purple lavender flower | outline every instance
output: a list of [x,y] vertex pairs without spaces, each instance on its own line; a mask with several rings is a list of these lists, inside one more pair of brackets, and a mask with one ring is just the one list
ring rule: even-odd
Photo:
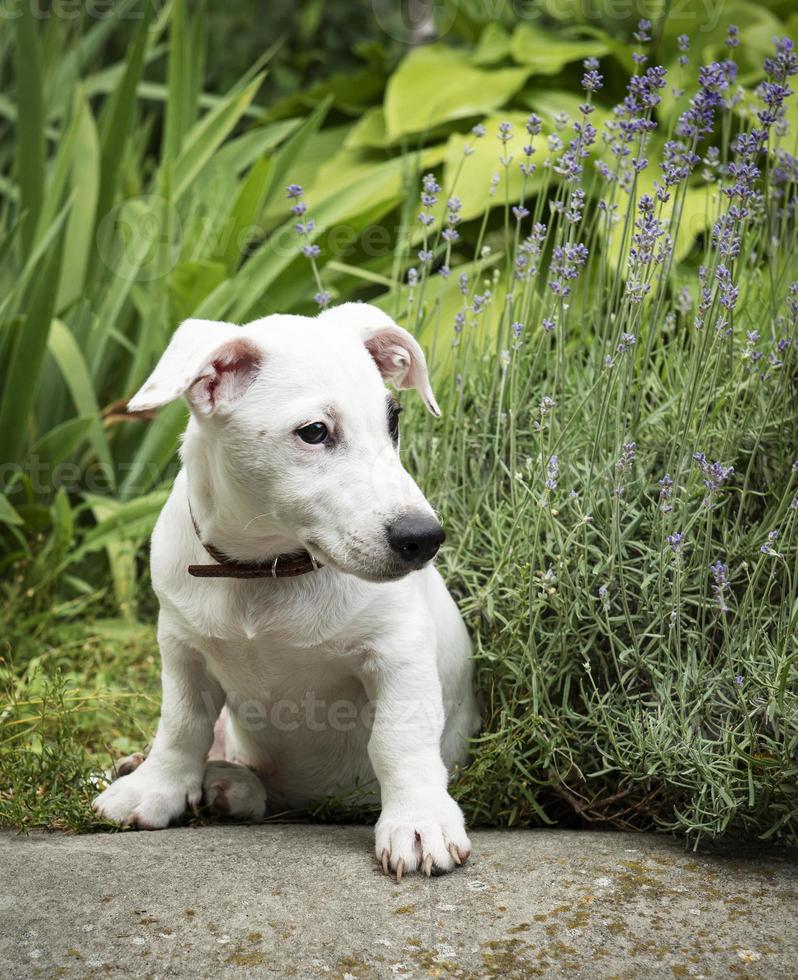
[[641,19],[638,24],[637,29],[633,34],[634,39],[641,44],[647,43],[651,41],[651,37],[650,33],[652,26],[651,20]]
[[725,265],[719,265],[716,270],[716,278],[719,289],[718,294],[720,303],[723,308],[729,311],[733,311],[736,305],[739,294],[739,288],[735,287],[731,277],[731,273]]
[[615,465],[615,469],[622,475],[630,470],[634,464],[635,456],[637,453],[637,443],[633,442],[625,442],[621,448],[621,454]]
[[583,67],[585,71],[581,81],[582,86],[588,93],[594,93],[600,90],[603,84],[603,76],[598,72],[599,63],[597,59],[593,58],[588,58],[583,63]]
[[576,280],[588,257],[588,249],[583,243],[559,245],[554,247],[549,271],[550,277],[548,284],[554,294],[565,297],[570,294],[571,288],[567,283]]
[[682,551],[685,537],[684,533],[678,531],[666,536],[666,541],[675,557],[680,555]]
[[693,459],[698,466],[702,476],[704,485],[708,492],[703,502],[710,510],[715,508],[714,496],[719,492],[727,481],[733,476],[735,471],[733,466],[723,466],[718,460],[711,464],[703,453],[698,452],[693,455]]
[[328,306],[332,299],[331,294],[327,291],[320,291],[314,295],[314,300],[321,309],[324,309]]
[[782,558],[784,555],[776,550],[775,546],[780,534],[779,530],[775,529],[769,532],[767,538],[767,542],[760,547],[760,552],[766,555]]
[[682,67],[686,66],[689,60],[687,54],[690,49],[690,40],[689,35],[683,34],[678,36],[677,40],[680,53],[678,60],[679,65]]
[[546,488],[553,491],[558,488],[559,464],[558,458],[556,455],[552,455],[549,459],[547,465],[547,479],[545,483]]
[[728,577],[728,566],[719,560],[709,566],[709,568],[713,581],[712,590],[715,594],[717,604],[721,613],[725,613],[730,610],[725,600],[725,596],[730,588]]
[[659,490],[659,504],[660,510],[664,513],[671,512],[673,508],[670,503],[673,490],[673,481],[667,472],[658,482]]
[[420,197],[421,203],[424,209],[418,215],[418,219],[422,225],[426,228],[430,227],[434,222],[434,216],[428,212],[437,202],[437,195],[441,192],[441,187],[437,182],[435,177],[432,173],[428,173],[422,179],[422,191]]

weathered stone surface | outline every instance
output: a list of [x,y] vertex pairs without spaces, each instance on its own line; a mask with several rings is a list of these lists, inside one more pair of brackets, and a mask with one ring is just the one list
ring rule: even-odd
[[741,850],[730,856],[694,854],[668,838],[624,834],[553,831],[478,831],[473,834],[474,856],[463,869],[442,878],[407,877],[399,884],[384,877],[372,860],[370,828],[275,824],[252,827],[228,826],[88,836],[0,834],[0,976],[285,977],[611,977],[680,976],[777,978],[798,976],[798,863],[784,851]]

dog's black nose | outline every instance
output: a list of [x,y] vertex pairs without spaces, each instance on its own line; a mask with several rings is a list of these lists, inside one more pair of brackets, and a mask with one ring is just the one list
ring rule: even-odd
[[392,522],[387,528],[387,536],[390,546],[408,565],[418,568],[434,557],[445,538],[444,530],[435,518],[425,513],[406,513]]

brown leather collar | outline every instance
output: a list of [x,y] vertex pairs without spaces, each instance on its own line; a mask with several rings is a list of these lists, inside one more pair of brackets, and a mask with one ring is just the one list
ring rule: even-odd
[[213,546],[204,542],[200,530],[189,503],[189,509],[193,526],[198,538],[204,549],[214,560],[215,564],[189,564],[188,573],[195,577],[252,579],[257,578],[277,578],[298,576],[315,570],[323,566],[306,551],[290,554],[279,554],[273,558],[263,561],[241,561],[229,558]]

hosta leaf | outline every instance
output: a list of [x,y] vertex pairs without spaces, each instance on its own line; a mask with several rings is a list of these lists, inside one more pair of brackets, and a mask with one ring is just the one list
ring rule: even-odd
[[511,36],[502,25],[495,21],[490,21],[484,29],[477,44],[471,59],[473,64],[481,66],[493,65],[509,57],[511,52]]
[[558,73],[568,64],[590,57],[602,57],[608,53],[608,47],[603,41],[592,39],[569,39],[560,32],[545,31],[529,23],[521,23],[514,31],[511,44],[513,58],[518,62],[527,66],[533,73],[549,75]]
[[521,88],[529,74],[528,68],[483,69],[470,63],[467,52],[434,44],[413,50],[401,63],[387,85],[384,105],[388,138],[392,140],[404,135],[424,132],[447,121],[486,114],[502,105]]

